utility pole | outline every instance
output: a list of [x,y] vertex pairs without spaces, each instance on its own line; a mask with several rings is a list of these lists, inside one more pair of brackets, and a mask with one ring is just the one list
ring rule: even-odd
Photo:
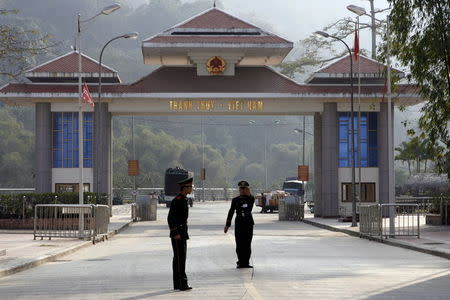
[[203,116],[202,114],[201,121],[201,139],[202,157],[202,169],[201,173],[202,191],[202,201],[205,202],[205,180],[206,178],[204,177],[206,173],[205,170],[205,156],[204,137],[204,124]]
[[[132,144],[132,154],[133,160],[136,160],[136,151],[135,147],[134,128],[134,116],[133,114],[131,118],[132,124],[131,128]],[[137,199],[136,182],[136,176],[133,176],[133,198],[135,204]]]
[[376,22],[375,24],[376,19],[375,16],[376,14],[374,6],[374,0],[369,0],[371,9],[370,11],[371,17],[371,25],[372,43],[372,56],[371,54],[372,59],[376,59],[377,54],[376,45]]

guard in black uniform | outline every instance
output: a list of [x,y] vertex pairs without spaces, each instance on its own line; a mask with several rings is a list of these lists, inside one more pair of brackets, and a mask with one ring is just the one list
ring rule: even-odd
[[170,236],[174,255],[172,267],[173,267],[173,283],[174,289],[178,289],[183,291],[193,289],[189,286],[185,270],[187,246],[187,240],[189,239],[187,222],[188,216],[188,201],[186,196],[192,192],[192,186],[193,178],[189,178],[178,182],[180,189],[180,193],[172,200],[167,220],[170,230]]
[[254,268],[249,263],[251,252],[251,245],[253,234],[254,221],[252,215],[252,210],[256,199],[251,195],[248,182],[244,181],[238,183],[240,195],[232,200],[231,206],[227,216],[226,225],[223,232],[227,233],[230,226],[234,213],[236,210],[235,227],[236,252],[238,257],[237,268]]

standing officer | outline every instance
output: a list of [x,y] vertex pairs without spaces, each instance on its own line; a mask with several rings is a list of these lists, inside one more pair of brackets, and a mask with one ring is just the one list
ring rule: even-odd
[[188,201],[186,196],[192,192],[192,186],[193,178],[189,178],[178,182],[180,188],[180,192],[172,201],[167,219],[170,230],[170,236],[174,255],[172,267],[173,267],[173,283],[174,289],[178,289],[184,291],[192,289],[188,284],[187,277],[185,272],[187,245],[186,241],[189,240],[187,223],[188,215]]
[[262,202],[261,204],[262,208],[261,213],[265,213],[267,212],[266,207],[266,203],[267,199],[265,195],[263,194],[265,193],[261,193],[261,202]]
[[253,235],[253,231],[254,221],[252,215],[252,211],[255,199],[250,192],[248,181],[241,181],[238,183],[240,195],[232,200],[231,206],[227,216],[226,225],[224,228],[224,233],[227,233],[230,226],[234,213],[236,210],[235,227],[236,252],[238,257],[237,268],[253,268],[249,263],[251,252],[251,243]]

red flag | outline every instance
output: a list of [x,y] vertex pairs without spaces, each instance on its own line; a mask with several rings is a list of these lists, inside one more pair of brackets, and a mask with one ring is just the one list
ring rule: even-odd
[[82,97],[84,102],[89,104],[92,107],[96,106],[95,105],[90,95],[88,87],[86,83],[84,83],[83,89],[83,93]]
[[354,57],[356,61],[358,60],[359,52],[359,42],[358,31],[358,27],[359,26],[355,25],[355,29],[354,46]]

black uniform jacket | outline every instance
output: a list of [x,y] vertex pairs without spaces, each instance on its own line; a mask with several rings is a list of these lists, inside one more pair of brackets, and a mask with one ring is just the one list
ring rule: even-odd
[[180,235],[182,239],[189,239],[187,222],[188,216],[188,202],[186,197],[180,194],[172,200],[170,207],[169,213],[167,219],[170,230],[170,237],[172,238],[176,236],[176,235]]
[[227,217],[226,226],[230,227],[234,212],[236,211],[236,217],[235,222],[236,226],[244,225],[254,225],[254,221],[251,213],[254,205],[255,199],[252,195],[248,196],[240,196],[233,198],[229,212]]

